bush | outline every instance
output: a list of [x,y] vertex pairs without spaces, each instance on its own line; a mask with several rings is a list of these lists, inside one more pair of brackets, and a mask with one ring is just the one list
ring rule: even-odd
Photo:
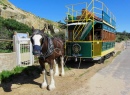
[[29,33],[31,32],[31,28],[24,24],[16,21],[17,20],[11,19],[5,19],[5,21],[3,23],[5,27],[9,30],[15,31],[13,30],[18,31],[22,31],[22,33],[30,32]]
[[[13,35],[15,31],[23,33],[28,33],[26,32],[31,33],[31,28],[24,24],[16,21],[17,20],[11,19],[5,19],[2,17],[0,17],[0,39],[12,39],[13,37]],[[13,51],[13,46],[12,42],[0,42],[0,52],[2,52],[3,53],[5,49],[6,51],[5,52],[9,51]]]
[[7,6],[4,6],[3,9],[6,10],[7,8]]
[[2,82],[3,81],[7,81],[7,80],[10,81],[12,79],[9,80],[8,77],[9,77],[14,73],[11,71],[2,71],[2,73],[0,73],[0,81]]

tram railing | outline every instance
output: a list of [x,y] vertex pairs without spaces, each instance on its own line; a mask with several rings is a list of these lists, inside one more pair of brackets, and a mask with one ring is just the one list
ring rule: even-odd
[[[67,15],[67,17],[68,21],[80,23],[79,22],[81,23],[84,22],[92,21],[93,23],[92,27],[94,28],[94,16],[96,16],[102,19],[106,19],[106,17],[103,17],[103,16],[105,13],[107,17],[107,15],[111,17],[107,18],[108,21],[109,22],[111,23],[107,23],[106,21],[102,21],[112,27],[115,28],[115,23],[114,23],[116,20],[116,18],[113,14],[104,3],[98,0],[91,0],[91,2],[89,4],[86,2],[75,4],[68,5],[66,6],[68,10]],[[72,36],[73,41],[76,40],[80,40],[76,38],[81,34],[81,33],[83,29],[85,26],[85,24],[81,25],[83,26],[77,24],[77,26],[76,24],[73,30],[73,38]],[[81,15],[81,11],[78,11],[80,10],[82,10],[81,7],[79,8],[81,9],[77,10],[75,7],[77,6],[81,6],[82,5],[82,7],[83,8],[87,11],[88,11],[86,15],[85,11]],[[80,17],[77,19],[77,18],[79,15]],[[96,7],[96,5],[98,6],[100,7]],[[91,13],[91,15],[88,14]],[[103,13],[104,11],[104,14]],[[113,26],[114,24],[114,27]]]

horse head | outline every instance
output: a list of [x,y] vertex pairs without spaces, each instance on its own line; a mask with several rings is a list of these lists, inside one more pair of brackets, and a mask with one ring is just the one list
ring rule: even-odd
[[34,27],[32,27],[32,34],[30,39],[33,47],[33,55],[40,57],[42,48],[42,46],[44,42],[45,35],[44,32],[46,28],[46,24],[42,30],[38,29],[34,29]]

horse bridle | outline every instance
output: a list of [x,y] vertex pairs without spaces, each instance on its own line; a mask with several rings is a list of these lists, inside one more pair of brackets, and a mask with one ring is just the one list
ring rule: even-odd
[[32,38],[34,35],[38,34],[42,36],[41,46],[42,46],[45,38],[45,35],[41,34],[43,33],[37,32],[36,33],[34,32],[30,38],[30,40],[32,43],[33,46],[34,42]]
[[[47,35],[43,34],[44,33],[36,32],[36,33],[34,32],[30,38],[30,40],[31,40],[32,44],[34,43],[32,38],[34,35],[38,34],[42,36],[42,41],[41,41],[41,48],[43,48],[44,45],[44,42],[45,40],[51,40],[51,38],[47,37]],[[52,43],[51,45],[53,45],[52,48],[48,48],[48,50],[44,54],[41,52],[40,57],[39,58],[42,58],[45,59],[47,57],[50,56],[54,50],[54,45],[53,45],[53,42],[51,41]],[[51,49],[51,52],[50,52]],[[49,45],[50,46],[50,45]]]

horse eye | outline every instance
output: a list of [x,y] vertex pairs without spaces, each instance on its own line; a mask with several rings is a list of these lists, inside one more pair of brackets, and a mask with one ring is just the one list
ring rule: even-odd
[[44,39],[42,37],[40,40],[41,45],[43,43]]
[[42,39],[40,39],[41,44],[42,43]]

